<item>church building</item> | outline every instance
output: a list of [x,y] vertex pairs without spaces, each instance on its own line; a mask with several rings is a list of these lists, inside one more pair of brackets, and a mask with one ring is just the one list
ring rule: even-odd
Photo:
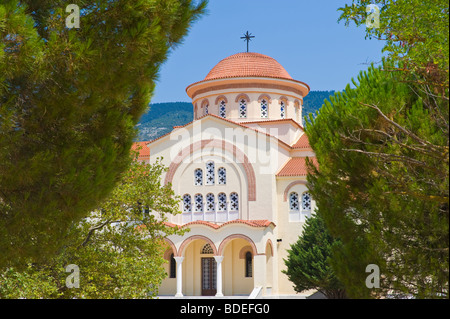
[[139,143],[144,146],[138,160],[153,163],[160,157],[168,170],[162,177],[163,184],[171,184],[175,194],[182,198],[180,205],[181,214],[170,217],[169,226],[189,228],[183,236],[172,235],[167,238],[168,248],[165,254],[167,277],[159,288],[159,296],[245,296],[256,297],[283,296],[296,294],[292,284],[282,272],[286,267],[283,260],[287,258],[287,251],[301,234],[305,220],[314,210],[315,204],[306,187],[306,158],[315,163],[315,158],[302,125],[302,102],[310,89],[306,83],[293,79],[289,74],[274,58],[258,53],[246,52],[232,55],[224,59],[211,69],[204,79],[188,86],[185,91],[192,100],[194,115],[193,121],[183,126],[174,127],[173,131],[152,141]]

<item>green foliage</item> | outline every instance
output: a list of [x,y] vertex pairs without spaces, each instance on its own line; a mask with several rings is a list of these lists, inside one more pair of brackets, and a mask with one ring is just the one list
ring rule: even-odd
[[0,3],[0,249],[0,266],[23,263],[29,258],[38,263],[56,253],[65,243],[67,229],[84,217],[110,193],[130,163],[129,151],[136,133],[135,126],[149,104],[159,69],[171,49],[181,42],[191,25],[204,11],[206,1],[178,0],[72,0],[81,8],[80,29],[68,29],[65,24],[67,0],[5,0]]
[[327,229],[324,222],[320,216],[316,214],[306,220],[302,234],[297,242],[291,245],[291,249],[288,252],[288,259],[284,261],[288,269],[282,271],[294,285],[295,291],[302,292],[307,290],[316,289],[331,299],[342,298],[346,297],[345,290],[343,286],[336,277],[332,268],[329,263],[328,259],[331,255],[332,250],[332,246],[340,246],[340,241],[332,238]]
[[[373,3],[381,7],[379,28],[366,28],[366,37],[385,41],[386,58],[380,68],[370,67],[367,72],[361,72],[356,81],[352,80],[355,89],[348,87],[325,102],[316,118],[311,117],[305,128],[311,145],[317,155],[320,171],[310,165],[309,186],[319,211],[332,235],[342,239],[342,245],[333,249],[331,262],[337,276],[344,284],[349,296],[356,298],[413,296],[419,298],[448,298],[449,258],[449,155],[448,26],[449,3],[441,0],[423,1],[377,1],[353,0],[351,4],[339,9],[342,13],[340,19],[349,24],[352,20],[358,26],[366,24],[366,6]],[[365,284],[367,264],[377,264],[381,272],[381,288],[369,290]]]
[[389,0],[352,0],[352,4],[340,8],[341,14],[339,20],[344,20],[346,25],[353,21],[357,26],[364,26],[367,18],[366,5],[375,4],[380,7],[379,28],[366,28],[366,38],[374,38],[385,41],[383,51],[387,53],[391,61],[395,62],[395,66],[401,62],[401,69],[417,75],[416,80],[423,82],[430,82],[437,87],[448,90],[449,64],[449,5],[447,0],[399,0],[395,1]]
[[[163,240],[167,235],[184,233],[179,229],[166,226],[167,216],[179,213],[179,198],[175,197],[170,185],[160,186],[160,177],[165,168],[158,162],[152,165],[133,164],[120,183],[102,205],[69,231],[67,244],[52,261],[43,264],[29,263],[27,268],[21,271],[6,268],[0,275],[0,297],[5,298],[148,298],[156,296],[158,287],[165,276],[163,254],[166,247]],[[79,288],[67,288],[65,280],[70,273],[65,273],[65,267],[70,264],[78,265],[80,272]]]
[[[343,93],[337,93],[326,102],[318,115],[306,128],[310,143],[316,154],[320,171],[311,166],[311,172],[308,176],[309,188],[332,235],[341,239],[344,244],[333,251],[332,265],[351,297],[366,298],[390,293],[411,294],[417,297],[448,296],[449,256],[449,232],[448,123],[448,112],[444,122],[437,111],[448,108],[448,99],[439,98],[411,84],[400,81],[405,75],[371,66],[367,72],[361,72],[353,90],[348,86]],[[382,288],[371,290],[365,287],[365,267],[369,264],[376,264],[381,268]]]

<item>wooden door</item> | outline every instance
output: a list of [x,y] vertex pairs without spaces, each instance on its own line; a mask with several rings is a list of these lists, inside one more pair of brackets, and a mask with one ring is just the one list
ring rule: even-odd
[[217,293],[216,287],[217,279],[216,262],[213,257],[207,257],[201,258],[201,262],[202,294],[204,296],[213,296]]

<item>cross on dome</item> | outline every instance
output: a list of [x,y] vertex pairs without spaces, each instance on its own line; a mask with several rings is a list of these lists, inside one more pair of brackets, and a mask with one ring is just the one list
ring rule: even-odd
[[248,30],[241,39],[244,39],[247,43],[247,52],[249,52],[249,42],[252,40],[250,39],[255,37],[256,36],[252,36],[251,33],[249,34]]

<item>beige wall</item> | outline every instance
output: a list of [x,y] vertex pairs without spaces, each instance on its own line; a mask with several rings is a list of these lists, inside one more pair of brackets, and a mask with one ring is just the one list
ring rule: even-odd
[[[287,259],[288,255],[287,250],[290,249],[290,245],[296,242],[301,234],[304,226],[304,222],[289,222],[289,196],[285,202],[284,199],[284,193],[286,189],[292,182],[302,180],[306,182],[306,177],[299,177],[295,178],[279,178],[277,181],[277,204],[278,208],[277,221],[277,237],[283,240],[277,243],[278,259],[277,257],[279,284],[278,288],[280,294],[295,294],[292,284],[288,279],[281,271],[286,269],[283,259]],[[305,184],[298,184],[291,187],[288,193],[295,191],[300,195],[308,189]],[[312,205],[311,212],[314,212],[315,206],[314,200],[312,200]]]
[[[297,111],[295,110],[294,101],[298,100],[302,106],[302,96],[288,91],[280,90],[270,90],[270,91],[259,89],[234,89],[232,90],[223,90],[215,92],[210,92],[197,96],[193,102],[194,105],[197,104],[197,118],[202,117],[205,113],[204,107],[201,106],[206,104],[203,101],[208,100],[208,113],[219,116],[219,103],[215,105],[216,98],[220,96],[225,96],[228,102],[226,106],[226,118],[237,122],[266,119],[267,120],[281,119],[280,104],[280,97],[287,97],[286,111],[285,118],[291,118],[301,124],[302,120],[302,112],[301,107]],[[247,118],[240,118],[239,111],[239,102],[234,101],[241,94],[246,94],[250,100],[247,104]],[[268,94],[272,99],[268,106],[269,113],[267,118],[261,118],[260,103],[258,99],[263,94]]]
[[[211,239],[217,249],[225,238],[234,234],[241,234],[251,238],[257,248],[258,255],[254,257],[254,278],[244,278],[244,260],[239,258],[239,251],[248,243],[243,239],[237,238],[230,241],[223,251],[223,291],[224,295],[249,294],[255,285],[263,285],[263,294],[294,294],[292,284],[280,270],[286,269],[282,258],[287,258],[287,251],[292,243],[296,242],[305,222],[289,222],[289,198],[284,202],[284,191],[292,181],[305,180],[305,177],[277,178],[275,174],[293,154],[314,155],[308,151],[290,151],[275,139],[253,131],[240,129],[237,134],[244,133],[257,141],[254,145],[247,140],[229,141],[249,157],[255,174],[256,201],[248,201],[249,180],[242,163],[236,163],[236,158],[231,152],[215,147],[208,147],[195,151],[180,164],[173,177],[173,188],[177,195],[191,194],[193,201],[195,193],[202,193],[205,199],[206,193],[214,193],[217,204],[217,194],[224,191],[229,199],[230,192],[237,192],[239,196],[239,218],[246,220],[259,220],[266,219],[275,223],[276,227],[257,228],[239,224],[230,224],[217,229],[202,225],[191,225],[190,231],[183,236],[169,236],[178,251],[183,241],[191,236],[200,235]],[[149,145],[151,154],[150,162],[154,162],[159,157],[163,157],[163,164],[168,167],[181,150],[198,141],[212,139],[224,140],[227,129],[236,129],[237,125],[212,117],[206,117],[187,126],[176,130],[171,134]],[[183,262],[183,295],[201,295],[201,278],[200,251],[206,241],[198,239],[191,242],[181,253],[185,258]],[[206,172],[205,163],[210,160],[215,161],[216,177],[215,185],[194,186],[194,169],[201,168]],[[160,287],[160,295],[174,295],[176,291],[176,279],[167,278]],[[284,140],[297,140],[300,129],[295,130],[291,127],[279,126],[278,130]],[[258,150],[258,138],[262,138],[268,147],[274,151],[272,157],[261,157]],[[227,185],[217,185],[217,170],[220,166],[227,169]],[[300,195],[307,189],[305,184],[296,184],[289,191],[295,191]],[[173,217],[170,221],[177,224],[183,224],[181,215]],[[257,99],[260,93],[248,94],[251,99]],[[269,238],[273,246],[271,254],[267,244]],[[234,104],[234,93],[226,98]],[[252,105],[259,111],[259,105],[254,101]],[[278,103],[277,99],[272,95],[272,103]],[[210,100],[210,113],[212,109],[214,101]],[[257,154],[253,158],[250,154]]]

